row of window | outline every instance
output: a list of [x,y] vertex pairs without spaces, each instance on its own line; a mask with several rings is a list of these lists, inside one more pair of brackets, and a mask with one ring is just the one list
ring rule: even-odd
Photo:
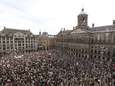
[[106,49],[100,50],[102,49],[98,49],[92,48],[89,52],[89,49],[75,49],[71,48],[70,50],[69,48],[65,50],[68,50],[69,49],[70,51],[78,53],[86,53],[97,54],[110,55],[110,51],[109,51]]
[[[12,41],[8,42],[10,41],[4,42],[6,41],[1,42],[0,40],[0,44],[3,43],[12,43],[14,42]],[[16,40],[14,43],[23,43],[25,42],[23,40],[22,42],[20,41],[17,42]],[[35,43],[35,41],[27,42],[27,41],[24,43],[30,43]]]
[[[29,46],[23,47],[25,46],[19,47],[15,46],[15,49],[19,49],[32,48],[36,48],[33,46]],[[12,51],[13,47],[2,47],[4,48],[0,47],[0,51],[1,49],[6,50],[7,50],[11,49]]]
[[[13,37],[7,37],[3,36],[5,37],[0,37],[0,39],[6,39],[4,38],[9,39],[13,39]],[[24,39],[36,39],[32,37],[31,37],[27,37]],[[20,38],[19,37],[19,39],[20,39]]]
[[[106,39],[102,39],[98,40],[97,38],[93,39],[92,37],[89,41],[89,39],[79,38],[74,38],[76,39],[70,38],[71,39],[67,38],[69,39],[57,39],[58,42],[77,42],[75,43],[79,42],[83,42],[86,43],[84,42],[88,43],[86,42],[95,43],[111,43],[111,39],[107,39],[106,37]],[[115,43],[115,39],[114,38],[113,43]]]

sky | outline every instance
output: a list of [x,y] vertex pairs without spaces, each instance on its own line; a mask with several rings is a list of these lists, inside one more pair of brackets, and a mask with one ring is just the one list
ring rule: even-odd
[[0,0],[0,30],[2,30],[4,26],[9,28],[20,29],[30,30],[33,34],[39,34],[40,30],[42,32],[48,32],[49,34],[56,35],[61,29],[62,28],[66,28],[64,29],[69,30],[73,29],[74,26],[77,26],[77,17],[83,7],[84,9],[84,10],[88,15],[88,25],[92,27],[92,23],[94,23],[96,27],[97,26],[112,25],[113,20],[115,20],[115,4],[114,6],[115,0]]

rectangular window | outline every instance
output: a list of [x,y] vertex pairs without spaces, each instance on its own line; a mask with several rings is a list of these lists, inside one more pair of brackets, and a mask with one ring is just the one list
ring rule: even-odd
[[13,41],[10,42],[13,43]]
[[3,43],[5,43],[5,40],[2,40]]

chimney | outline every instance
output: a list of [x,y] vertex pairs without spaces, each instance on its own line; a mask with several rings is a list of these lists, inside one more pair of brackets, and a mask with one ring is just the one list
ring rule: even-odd
[[62,29],[65,31],[65,28]]
[[94,28],[94,22],[92,25],[92,28]]
[[6,29],[5,25],[4,28],[5,29]]
[[113,25],[115,25],[115,20],[113,20]]
[[39,32],[40,37],[41,36],[41,32]]

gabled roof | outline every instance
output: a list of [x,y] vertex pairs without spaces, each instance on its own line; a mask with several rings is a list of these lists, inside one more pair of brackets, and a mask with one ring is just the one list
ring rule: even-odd
[[29,31],[31,30],[24,30],[16,29],[8,28],[4,27],[4,28],[1,32],[8,35],[9,34],[13,34],[19,32],[23,33],[24,34],[33,34]]
[[111,25],[106,25],[108,26],[100,26],[91,28],[89,29],[93,32],[108,32],[115,31],[115,26]]
[[69,34],[72,30],[66,30],[65,31],[61,31],[57,34],[59,35],[63,35],[61,34],[65,35]]

